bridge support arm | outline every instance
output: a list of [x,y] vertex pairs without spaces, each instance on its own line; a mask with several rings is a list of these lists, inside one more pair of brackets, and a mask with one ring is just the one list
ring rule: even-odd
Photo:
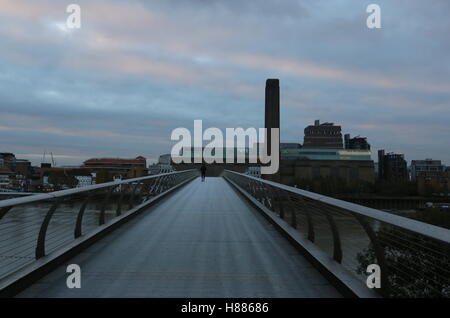
[[35,255],[36,260],[45,256],[45,245],[46,233],[51,219],[57,208],[59,204],[59,200],[56,200],[51,207],[47,213],[41,226],[40,229],[37,241]]

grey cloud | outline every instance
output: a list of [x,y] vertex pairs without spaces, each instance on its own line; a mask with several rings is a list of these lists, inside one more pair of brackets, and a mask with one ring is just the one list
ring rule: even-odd
[[[450,92],[419,89],[415,87],[378,87],[355,81],[344,81],[338,77],[328,77],[280,71],[277,64],[259,67],[237,62],[237,58],[244,55],[252,58],[269,57],[275,62],[293,60],[318,67],[325,73],[339,70],[388,79],[400,77],[411,83],[418,83],[430,86],[450,84],[450,74],[448,0],[435,0],[432,5],[420,0],[394,1],[378,0],[382,7],[383,29],[376,31],[365,28],[365,6],[372,1],[341,1],[331,5],[329,1],[243,1],[239,0],[143,1],[79,1],[86,16],[82,29],[70,35],[60,34],[48,26],[59,20],[60,8],[51,1],[23,0],[30,6],[46,5],[50,11],[39,19],[22,18],[0,11],[2,18],[0,57],[0,126],[11,127],[0,131],[0,149],[36,154],[47,148],[75,158],[60,160],[75,163],[80,156],[142,154],[152,158],[170,150],[170,130],[181,126],[192,128],[193,119],[204,119],[204,127],[261,126],[263,122],[264,78],[280,76],[282,88],[282,138],[288,141],[301,141],[304,127],[318,118],[344,125],[344,131],[368,136],[373,146],[406,152],[407,158],[434,157],[450,162],[449,145]],[[108,5],[114,6],[115,14],[108,15]],[[127,12],[128,4],[141,5]],[[16,36],[22,32],[31,32],[29,36]],[[103,132],[97,135],[86,135],[91,131]],[[51,131],[66,130],[67,135]],[[37,131],[23,130],[32,127]]]

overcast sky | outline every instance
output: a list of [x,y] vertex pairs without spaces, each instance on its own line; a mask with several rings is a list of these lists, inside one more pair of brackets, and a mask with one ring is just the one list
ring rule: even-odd
[[[170,134],[175,127],[193,128],[193,119],[203,119],[205,127],[262,127],[264,123],[264,88],[266,78],[279,78],[281,93],[281,140],[287,142],[303,142],[303,128],[317,119],[341,125],[344,133],[367,136],[374,153],[380,148],[405,154],[407,160],[433,158],[450,163],[450,0],[371,0],[270,0],[131,0],[125,1],[103,0],[0,0],[0,152],[13,152],[38,164],[44,151],[53,152],[58,165],[80,164],[86,159],[99,156],[130,157],[142,155],[152,160],[171,150]],[[71,2],[81,5],[81,30],[66,30],[66,8]],[[366,6],[377,2],[382,8],[382,29],[366,28]]]

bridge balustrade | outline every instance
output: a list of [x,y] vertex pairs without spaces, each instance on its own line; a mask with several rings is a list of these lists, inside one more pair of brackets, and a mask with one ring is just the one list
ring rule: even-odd
[[31,196],[0,201],[0,279],[45,256],[63,247],[77,239],[94,231],[102,226],[108,226],[109,222],[146,205],[151,200],[198,176],[198,170],[188,170],[184,171],[167,173],[100,184],[79,188],[71,189],[43,194],[36,194]]
[[371,264],[377,264],[381,271],[381,288],[376,290],[383,296],[390,297],[450,297],[450,231],[446,229],[374,209],[258,178],[232,171],[226,170],[223,177],[265,209],[283,220],[291,227],[302,233],[305,239],[313,243],[334,262],[365,283],[369,274],[366,268]]

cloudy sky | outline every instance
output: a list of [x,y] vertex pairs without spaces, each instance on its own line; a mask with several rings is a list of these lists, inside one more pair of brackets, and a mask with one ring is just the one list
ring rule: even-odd
[[[281,89],[281,140],[288,142],[303,142],[303,128],[317,119],[341,124],[345,133],[367,136],[372,148],[405,153],[407,160],[433,157],[450,163],[450,0],[375,0],[369,1],[355,0],[129,0],[0,0],[0,151],[13,152],[38,164],[44,151],[53,152],[58,165],[80,164],[86,158],[100,156],[133,157],[141,154],[152,160],[171,149],[170,133],[176,127],[193,128],[193,119],[203,119],[205,127],[263,127],[265,78],[279,78]],[[68,30],[65,26],[66,8],[72,2],[81,6],[81,30]],[[382,10],[382,29],[368,29],[366,8],[369,3],[378,3]]]

